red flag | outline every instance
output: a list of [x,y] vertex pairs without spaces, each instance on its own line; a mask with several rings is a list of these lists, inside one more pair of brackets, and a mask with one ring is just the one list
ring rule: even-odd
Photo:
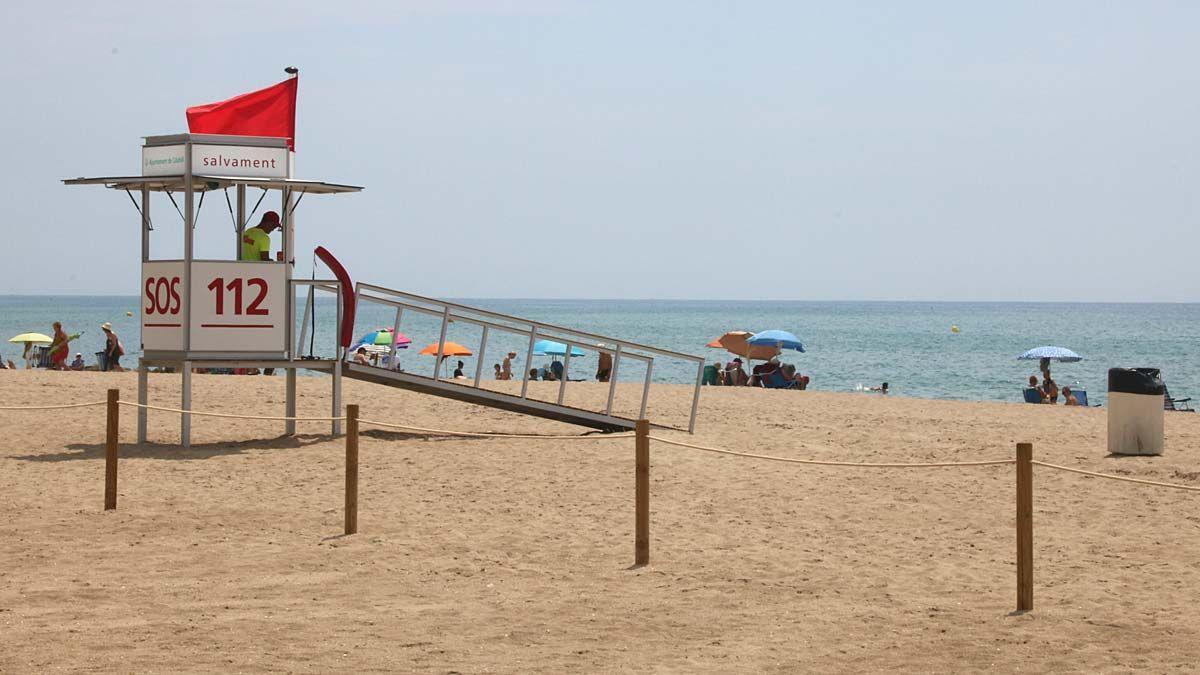
[[287,137],[289,149],[294,151],[297,78],[291,78],[263,89],[239,95],[224,101],[188,107],[186,113],[190,133],[201,133],[277,137]]

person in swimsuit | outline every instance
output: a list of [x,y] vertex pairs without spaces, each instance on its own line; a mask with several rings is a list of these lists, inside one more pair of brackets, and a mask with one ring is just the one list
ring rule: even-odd
[[53,323],[53,341],[50,350],[51,369],[56,370],[68,370],[67,361],[69,354],[69,339],[66,333],[63,331],[61,323],[57,321]]

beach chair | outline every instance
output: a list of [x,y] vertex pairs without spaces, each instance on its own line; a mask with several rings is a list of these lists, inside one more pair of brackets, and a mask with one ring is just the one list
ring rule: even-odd
[[787,380],[778,368],[760,378],[761,386],[765,388],[774,389],[794,389],[799,388],[799,382],[792,380]]
[[717,385],[719,381],[718,376],[718,371],[715,365],[706,365],[703,370],[702,385]]
[[1195,412],[1188,403],[1192,400],[1190,397],[1177,399],[1170,396],[1168,389],[1164,385],[1164,411],[1180,411]]
[[1088,399],[1086,390],[1082,390],[1072,389],[1072,392],[1075,396],[1078,402],[1081,407],[1089,407]]
[[1041,393],[1037,388],[1027,387],[1023,389],[1024,400],[1026,403],[1041,404],[1042,400]]

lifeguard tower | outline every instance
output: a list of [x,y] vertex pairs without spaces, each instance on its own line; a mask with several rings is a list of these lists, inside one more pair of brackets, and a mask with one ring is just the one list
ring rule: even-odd
[[[339,326],[342,288],[338,280],[295,280],[295,210],[305,196],[359,192],[362,187],[292,178],[292,155],[284,138],[187,134],[145,137],[141,153],[142,175],[65,179],[67,185],[99,184],[128,193],[141,218],[141,341],[143,353],[138,365],[138,403],[148,403],[148,372],[151,367],[176,368],[182,379],[181,410],[191,410],[191,380],[193,369],[248,368],[285,370],[286,380],[285,417],[296,417],[296,369],[301,368],[332,373],[332,417],[338,417],[341,406],[341,368],[344,346],[340,342],[332,359],[299,359],[295,339],[297,289],[305,285],[338,294]],[[225,201],[234,220],[228,259],[195,259],[195,218],[207,195]],[[150,238],[153,232],[150,193],[164,193],[179,212],[183,226],[183,257],[174,259],[151,259]],[[282,250],[270,261],[240,260],[243,233],[264,201],[281,216]],[[146,441],[147,410],[138,408],[138,443]],[[181,443],[190,446],[190,414],[181,413]],[[247,213],[248,192],[256,198],[252,212]],[[295,433],[295,421],[286,421],[286,432]],[[333,421],[333,434],[341,434],[340,422]]]
[[[285,138],[190,134],[145,137],[141,175],[67,179],[66,185],[100,185],[127,192],[141,218],[141,341],[143,354],[138,364],[138,403],[144,407],[149,402],[149,368],[172,367],[181,375],[181,445],[190,446],[192,369],[277,369],[286,372],[285,418],[296,418],[297,369],[315,370],[332,375],[331,417],[341,417],[341,383],[345,377],[606,431],[633,430],[637,419],[646,419],[655,357],[684,362],[688,378],[694,368],[695,384],[686,426],[667,427],[694,430],[704,364],[700,357],[413,294],[376,285],[353,282],[338,262],[320,246],[316,250],[336,279],[295,279],[295,210],[305,196],[358,192],[362,187],[293,178],[290,152]],[[442,364],[449,327],[473,326],[481,331],[474,379],[446,379],[435,365],[431,377],[398,368],[394,342],[386,367],[347,362],[347,350],[355,333],[354,316],[359,305],[394,311],[393,334],[399,334],[405,317],[431,317],[441,321],[436,364]],[[530,395],[528,368],[523,367],[519,392],[498,390],[481,382],[488,339],[517,336],[528,365],[540,340],[553,340],[564,347],[561,378],[551,399],[538,399]],[[571,375],[572,355],[584,349],[607,354],[612,363],[604,405],[588,409],[569,405],[564,398]],[[197,259],[194,255],[196,217],[208,194],[225,202],[234,221],[228,259]],[[274,260],[240,260],[243,233],[268,196],[279,208],[283,249]],[[337,342],[331,359],[300,355],[313,319],[308,310],[317,291],[333,293],[337,299]],[[154,230],[150,194],[164,193],[181,217],[184,234],[182,258],[151,259],[150,238]],[[639,404],[620,413],[614,403],[622,364],[632,361],[644,367]],[[138,443],[147,441],[147,409],[138,407]],[[306,287],[307,307],[299,316],[296,309],[297,292]],[[295,434],[295,419],[286,419],[286,434]],[[334,420],[331,433],[341,434],[341,422]],[[248,197],[256,200],[247,214]]]

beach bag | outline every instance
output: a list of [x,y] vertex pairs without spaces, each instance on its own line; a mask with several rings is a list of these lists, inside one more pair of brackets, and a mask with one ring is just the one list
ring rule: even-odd
[[125,355],[125,351],[123,345],[118,338],[116,348],[117,356],[119,357]]

